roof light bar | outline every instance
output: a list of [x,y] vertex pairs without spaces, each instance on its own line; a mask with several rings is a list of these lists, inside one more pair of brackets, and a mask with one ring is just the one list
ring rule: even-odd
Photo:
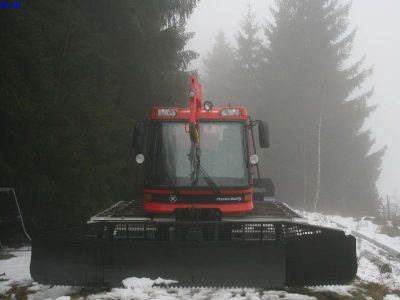
[[228,109],[223,109],[221,112],[221,116],[240,116],[240,109],[238,108],[226,108]]
[[176,112],[174,109],[170,108],[161,108],[159,109],[158,110],[158,116],[161,117],[159,116],[170,117],[175,117],[177,113]]

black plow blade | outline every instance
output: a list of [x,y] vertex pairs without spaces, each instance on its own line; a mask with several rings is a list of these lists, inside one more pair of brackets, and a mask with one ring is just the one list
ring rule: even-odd
[[116,224],[93,224],[77,229],[46,234],[33,240],[32,245],[31,272],[32,278],[39,283],[48,284],[88,286],[120,286],[123,279],[130,277],[141,277],[173,279],[178,281],[180,286],[255,286],[267,288],[276,288],[286,286],[297,286],[347,283],[354,278],[357,270],[356,246],[354,237],[345,235],[342,231],[297,223],[283,222],[179,222],[171,223],[135,222]]

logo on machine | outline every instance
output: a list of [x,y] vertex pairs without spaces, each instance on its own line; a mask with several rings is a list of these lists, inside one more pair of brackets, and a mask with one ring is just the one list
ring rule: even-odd
[[171,194],[169,197],[169,202],[172,203],[176,203],[178,199],[177,199],[176,195]]
[[242,199],[242,197],[240,196],[232,196],[228,197],[216,197],[216,201],[239,201],[239,203]]

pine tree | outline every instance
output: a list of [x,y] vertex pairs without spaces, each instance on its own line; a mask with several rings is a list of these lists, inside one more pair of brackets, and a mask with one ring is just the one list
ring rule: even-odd
[[359,92],[372,71],[364,66],[362,59],[354,63],[350,62],[352,46],[356,30],[349,31],[348,16],[352,3],[343,3],[336,0],[313,1],[309,0],[278,0],[276,9],[272,9],[274,21],[267,24],[265,30],[268,41],[267,54],[268,64],[264,72],[265,92],[270,100],[265,109],[271,124],[273,144],[271,149],[272,171],[276,180],[280,198],[298,204],[316,204],[317,208],[333,209],[348,213],[359,213],[372,212],[375,208],[377,196],[376,184],[384,149],[371,154],[373,141],[369,130],[364,130],[364,121],[375,108],[368,105],[367,101],[372,94],[372,90],[365,93]]
[[67,225],[83,221],[92,213],[116,201],[132,198],[133,181],[131,171],[133,167],[133,154],[129,146],[134,122],[150,112],[151,104],[172,100],[183,101],[187,86],[187,76],[183,70],[196,53],[184,50],[187,40],[192,36],[184,31],[185,21],[196,5],[197,0],[117,1],[100,0],[80,1],[22,1],[23,9],[7,12],[0,20],[3,29],[0,33],[0,69],[5,70],[0,78],[0,123],[2,130],[2,146],[0,150],[0,185],[16,187],[26,216],[35,228]]
[[264,64],[264,49],[259,34],[260,28],[257,22],[249,2],[247,14],[244,17],[239,31],[237,37],[237,49],[235,49],[235,59],[233,71],[231,75],[232,81],[231,88],[234,95],[239,99],[241,104],[245,103],[252,106],[254,108],[259,105],[260,99],[261,70]]
[[223,104],[228,104],[227,102],[231,103],[232,98],[231,85],[232,87],[231,77],[234,60],[234,53],[233,49],[228,42],[224,33],[221,30],[216,37],[215,43],[212,50],[204,61],[205,72],[204,85],[204,91],[205,97],[211,100],[215,100]]

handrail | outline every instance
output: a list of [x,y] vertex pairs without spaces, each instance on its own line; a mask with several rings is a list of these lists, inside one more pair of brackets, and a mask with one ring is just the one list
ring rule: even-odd
[[28,239],[29,241],[33,241],[32,240],[29,234],[27,233],[24,221],[22,214],[17,197],[16,193],[14,188],[0,188],[0,192],[5,192],[7,193],[12,192],[12,193],[14,197],[15,201],[18,211],[21,221],[22,228],[25,235]]

